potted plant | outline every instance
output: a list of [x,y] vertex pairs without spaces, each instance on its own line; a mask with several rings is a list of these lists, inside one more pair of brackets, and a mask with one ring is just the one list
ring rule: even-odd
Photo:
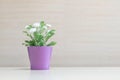
[[34,23],[35,24],[25,26],[25,30],[23,31],[29,38],[28,40],[24,40],[26,41],[22,44],[26,46],[27,46],[28,50],[29,60],[30,60],[31,70],[48,70],[49,68],[51,55],[52,53],[52,46],[53,46],[57,43],[53,41],[49,42],[47,41],[55,34],[55,30],[53,29],[51,29],[51,25],[50,24],[46,24],[44,21],[40,21],[42,22]]

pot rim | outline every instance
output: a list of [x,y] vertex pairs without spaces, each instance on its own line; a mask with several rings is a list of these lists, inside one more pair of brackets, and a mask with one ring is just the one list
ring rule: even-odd
[[53,47],[51,46],[28,46],[28,48],[31,47],[41,48],[42,47]]

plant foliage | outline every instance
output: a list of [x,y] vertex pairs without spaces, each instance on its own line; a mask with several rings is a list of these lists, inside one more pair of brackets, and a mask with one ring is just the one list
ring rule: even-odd
[[25,30],[23,31],[30,39],[29,40],[25,40],[25,43],[24,41],[23,45],[28,46],[53,46],[57,43],[54,41],[52,41],[48,43],[48,40],[55,34],[55,30],[53,29],[51,29],[51,25],[47,24],[43,21],[40,21],[42,22],[31,24],[33,25],[29,25],[25,26]]

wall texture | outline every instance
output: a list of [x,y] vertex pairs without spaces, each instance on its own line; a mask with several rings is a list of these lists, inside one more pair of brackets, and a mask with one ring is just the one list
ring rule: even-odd
[[0,66],[29,66],[29,62],[26,47],[22,46],[21,44],[24,40],[26,38],[22,32],[24,28],[25,25],[28,24],[42,20],[44,20],[48,23],[53,24],[53,29],[54,27],[57,31],[57,32],[53,39],[57,41],[57,44],[58,45],[54,46],[52,59],[51,64],[53,66],[120,66],[120,1],[118,0],[0,0],[0,54]]

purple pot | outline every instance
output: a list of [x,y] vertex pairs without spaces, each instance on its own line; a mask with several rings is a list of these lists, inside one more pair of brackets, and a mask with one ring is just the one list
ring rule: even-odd
[[48,70],[50,65],[50,60],[52,52],[52,47],[46,46],[41,46],[43,47],[39,46],[31,46],[27,48],[29,49],[28,50],[29,58],[31,66],[31,70]]

